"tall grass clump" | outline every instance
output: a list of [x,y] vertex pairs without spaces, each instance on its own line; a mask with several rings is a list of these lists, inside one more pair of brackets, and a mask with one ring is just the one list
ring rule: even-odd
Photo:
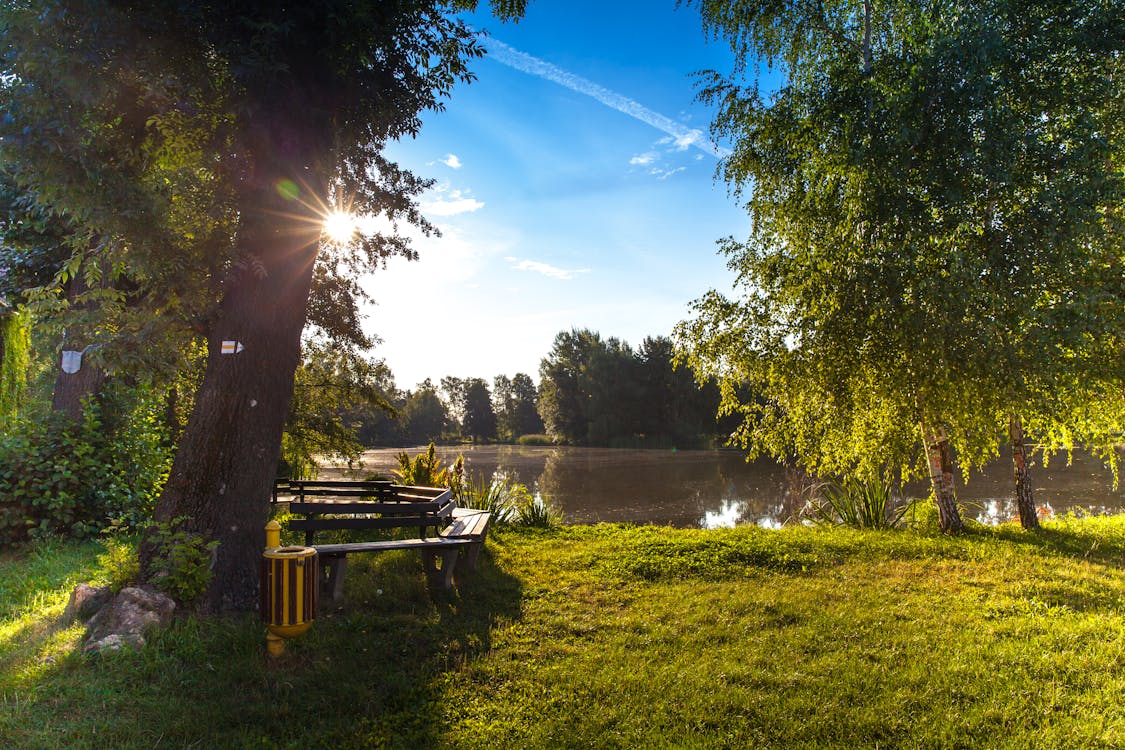
[[558,526],[562,523],[562,513],[539,493],[532,495],[529,491],[516,509],[517,523],[523,526],[545,528],[552,528]]
[[550,528],[559,525],[562,519],[561,514],[557,509],[523,484],[515,481],[506,472],[497,471],[488,479],[481,475],[478,479],[468,478],[461,500],[463,506],[487,511],[492,514],[493,523]]
[[899,506],[894,499],[891,483],[884,479],[875,480],[854,477],[846,477],[840,482],[830,481],[818,483],[809,488],[808,497],[802,516],[818,524],[831,525],[841,525],[861,529],[888,529],[898,527],[906,510],[906,505]]

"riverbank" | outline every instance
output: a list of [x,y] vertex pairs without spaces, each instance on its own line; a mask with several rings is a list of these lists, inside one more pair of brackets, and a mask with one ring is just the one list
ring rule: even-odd
[[428,592],[417,556],[390,554],[354,560],[345,607],[324,617],[275,664],[264,655],[262,629],[251,617],[204,621],[187,619],[152,640],[146,651],[86,660],[72,653],[81,628],[56,626],[70,588],[79,581],[108,577],[123,555],[97,543],[49,545],[0,559],[0,747],[455,747],[459,748],[664,747],[892,747],[1069,748],[1122,746],[1125,736],[1125,518],[1054,521],[1034,536],[1007,526],[950,538],[907,532],[876,533],[796,528],[775,532],[752,528],[706,531],[601,525],[550,530],[501,529],[492,535],[478,576],[458,593]]

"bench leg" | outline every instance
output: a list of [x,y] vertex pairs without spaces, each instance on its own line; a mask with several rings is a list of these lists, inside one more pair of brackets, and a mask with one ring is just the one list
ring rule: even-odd
[[333,603],[339,603],[343,600],[344,588],[344,582],[347,566],[347,555],[324,556],[322,562],[328,591],[330,592]]
[[427,576],[433,586],[440,582],[443,588],[451,588],[453,584],[453,578],[459,551],[455,548],[441,550],[442,561],[440,571],[436,565],[436,559],[437,553],[431,550],[422,550],[423,563]]
[[469,544],[465,552],[465,563],[467,566],[469,571],[475,572],[477,568],[477,565],[480,553],[484,543]]

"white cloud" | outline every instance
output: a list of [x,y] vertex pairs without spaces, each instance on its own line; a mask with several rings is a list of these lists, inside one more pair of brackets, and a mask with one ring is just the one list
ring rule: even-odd
[[686,171],[685,167],[681,166],[670,169],[665,169],[655,168],[650,170],[648,173],[662,180],[664,180],[679,172]]
[[541,262],[530,260],[520,260],[514,257],[505,257],[507,261],[513,263],[512,268],[515,270],[528,271],[561,280],[571,280],[581,274],[590,273],[590,269],[579,269],[569,270],[560,268]]
[[486,204],[472,198],[461,198],[452,200],[440,200],[423,203],[421,207],[424,214],[435,216],[451,216],[474,212],[481,208]]
[[451,216],[474,212],[484,207],[484,203],[468,196],[463,190],[450,190],[446,183],[434,189],[436,193],[443,194],[448,192],[448,196],[424,202],[421,205],[423,213],[432,216]]
[[503,64],[525,73],[545,79],[590,97],[609,107],[667,133],[682,150],[693,146],[720,159],[729,152],[715,145],[698,129],[689,128],[673,119],[649,109],[627,97],[545,61],[529,55],[493,38],[481,38],[482,43],[487,47],[492,58]]
[[458,157],[454,154],[450,153],[440,162],[453,169],[459,169],[462,167],[462,163]]
[[653,163],[659,156],[653,152],[647,152],[633,157],[629,161],[629,165],[647,165]]

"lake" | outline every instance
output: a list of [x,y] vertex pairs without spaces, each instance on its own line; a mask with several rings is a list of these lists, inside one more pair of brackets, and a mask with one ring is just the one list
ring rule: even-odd
[[[775,527],[799,511],[803,504],[799,482],[791,481],[784,469],[770,459],[747,463],[737,451],[674,451],[492,445],[442,447],[437,450],[444,463],[451,463],[459,454],[465,457],[467,470],[475,477],[503,471],[559,507],[567,523],[625,522],[658,524],[689,528],[709,528],[747,524]],[[1113,489],[1111,474],[1097,458],[1076,452],[1069,467],[1064,456],[1052,458],[1046,470],[1037,462],[1032,471],[1036,504],[1060,513],[1108,514],[1125,511],[1125,488]],[[1003,522],[1017,515],[1008,460],[1001,460],[970,478],[968,485],[957,479],[958,497],[965,515],[987,523]],[[363,473],[378,471],[389,475],[398,465],[395,456],[403,449],[381,449],[365,452]],[[928,496],[928,483],[918,483],[907,486],[908,496]],[[321,472],[324,479],[339,473],[338,466]],[[406,449],[412,456],[425,450],[424,446]]]

